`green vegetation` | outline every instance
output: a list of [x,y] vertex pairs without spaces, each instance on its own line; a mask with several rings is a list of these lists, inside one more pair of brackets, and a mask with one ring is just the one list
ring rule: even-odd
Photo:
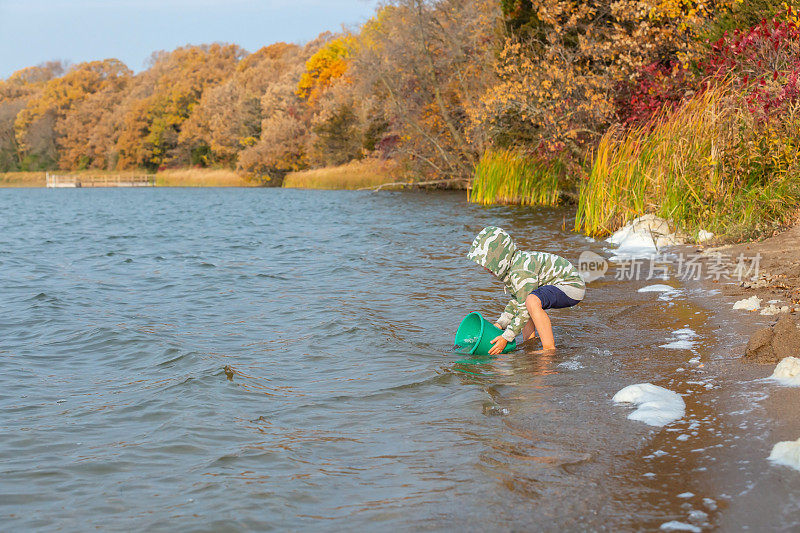
[[588,179],[582,185],[575,226],[589,235],[604,235],[643,213],[654,213],[675,223],[691,235],[702,229],[735,238],[750,237],[770,230],[787,221],[798,206],[797,199],[800,192],[800,147],[797,142],[800,131],[800,117],[797,112],[774,122],[759,122],[759,116],[751,113],[729,84],[699,94],[673,114],[664,114],[653,125],[624,130],[609,130],[600,141]]
[[517,203],[523,205],[535,205],[556,206],[559,201],[559,176],[563,175],[564,165],[559,162],[551,163],[542,163],[532,157],[509,150],[490,150],[485,152],[475,169],[475,176],[469,198],[471,202],[484,204],[507,203]]

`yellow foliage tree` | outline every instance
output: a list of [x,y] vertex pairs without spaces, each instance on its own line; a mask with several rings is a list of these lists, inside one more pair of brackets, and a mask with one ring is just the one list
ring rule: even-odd
[[350,35],[345,35],[331,41],[310,57],[306,63],[306,69],[298,83],[297,95],[312,102],[318,98],[319,94],[331,85],[333,81],[343,76],[347,71],[349,59],[356,45],[356,39]]

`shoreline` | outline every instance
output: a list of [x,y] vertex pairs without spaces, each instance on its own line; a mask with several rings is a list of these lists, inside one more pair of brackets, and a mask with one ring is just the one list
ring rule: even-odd
[[[705,487],[741,487],[745,490],[722,491],[727,497],[716,501],[720,508],[713,526],[722,530],[739,529],[748,525],[755,529],[781,529],[779,508],[786,487],[773,482],[785,476],[794,478],[795,474],[784,467],[773,465],[767,458],[777,442],[797,439],[800,434],[800,413],[796,408],[797,389],[768,381],[775,364],[763,364],[745,357],[745,348],[752,333],[773,323],[779,316],[767,316],[732,308],[733,303],[743,294],[762,289],[745,289],[739,293],[736,283],[722,284],[706,279],[685,282],[685,286],[698,288],[712,297],[693,297],[694,301],[708,311],[707,329],[713,336],[713,343],[698,368],[686,368],[697,375],[686,382],[707,381],[706,392],[696,392],[692,396],[712,414],[717,432],[717,449],[708,465],[709,476]],[[760,247],[749,243],[750,250],[768,249],[770,244]],[[698,452],[690,446],[686,450],[687,455]],[[752,509],[770,510],[753,514]],[[744,247],[749,244],[737,244],[730,247]],[[798,313],[789,313],[796,319]]]
[[741,254],[760,257],[758,277],[757,281],[721,285],[723,293],[730,296],[756,295],[764,301],[775,299],[785,301],[784,305],[796,308],[800,307],[800,243],[800,221],[785,230],[761,241],[747,241],[708,247],[701,252],[710,259],[715,259],[718,255],[735,259]]
[[[245,178],[228,169],[185,168],[158,171],[152,174],[155,178],[155,187],[263,187],[260,182]],[[0,173],[0,188],[46,188],[46,171],[36,171],[32,172],[10,172]],[[143,173],[139,171],[97,171],[85,170],[83,171],[62,171],[66,174],[74,175],[111,176],[125,176]]]

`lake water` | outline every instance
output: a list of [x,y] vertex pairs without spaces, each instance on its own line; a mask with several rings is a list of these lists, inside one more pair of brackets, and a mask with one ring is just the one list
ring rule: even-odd
[[[513,234],[521,248],[559,253],[574,261],[584,249],[608,255],[603,246],[569,231],[571,211],[467,205],[461,193],[438,193],[159,188],[138,190],[0,190],[0,515],[4,529],[227,531],[254,530],[592,530],[653,529],[673,521],[696,528],[799,528],[800,473],[765,461],[774,442],[799,438],[797,412],[780,406],[798,405],[798,392],[758,381],[772,370],[739,363],[744,336],[717,306],[708,288],[667,280],[681,291],[669,297],[635,291],[653,281],[615,281],[613,272],[589,285],[586,300],[577,307],[551,312],[559,353],[545,358],[522,349],[484,364],[459,364],[450,349],[459,319],[476,309],[495,319],[508,299],[499,282],[464,257],[473,237],[484,225],[500,225]],[[624,386],[648,381],[683,394],[686,417],[661,429],[626,419],[632,408],[611,403],[611,397]],[[659,347],[682,336],[673,332],[688,328],[694,332],[689,350]]]

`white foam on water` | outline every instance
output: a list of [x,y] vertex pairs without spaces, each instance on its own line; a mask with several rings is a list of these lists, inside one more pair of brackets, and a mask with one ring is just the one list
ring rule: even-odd
[[796,441],[785,441],[775,444],[768,458],[772,462],[780,465],[787,466],[800,471],[800,438]]
[[700,510],[693,510],[689,512],[689,519],[696,522],[706,522],[708,518],[708,514]]
[[716,501],[710,498],[706,497],[707,498],[703,498],[703,502],[706,507],[710,510],[713,511],[717,509],[718,507]]
[[738,301],[734,303],[733,308],[735,310],[739,309],[747,311],[754,311],[760,308],[761,299],[754,295],[749,298],[743,299]]
[[679,340],[658,346],[660,347],[670,349],[680,349],[689,350],[693,348],[695,343],[689,340]]
[[769,378],[783,385],[787,386],[800,387],[800,359],[793,357],[785,357],[777,365],[773,373]]
[[557,366],[569,370],[578,370],[585,367],[583,364],[576,360],[569,360],[558,364]]
[[690,492],[683,492],[685,493],[678,494],[677,497],[682,499],[686,499],[691,498],[694,496],[694,493]]
[[655,284],[640,288],[637,292],[643,293],[646,292],[676,292],[679,290],[666,284]]
[[683,328],[672,332],[673,338],[671,342],[658,346],[660,347],[670,349],[676,349],[691,350],[696,343],[693,339],[697,337],[697,333],[689,328]]
[[632,403],[638,408],[628,415],[628,419],[640,421],[652,426],[663,426],[683,417],[685,412],[685,403],[680,395],[667,389],[648,383],[629,385],[616,393],[611,400],[616,403]]
[[678,521],[671,521],[661,524],[659,529],[662,531],[686,531],[696,533],[701,533],[702,529],[698,527],[691,524]]

